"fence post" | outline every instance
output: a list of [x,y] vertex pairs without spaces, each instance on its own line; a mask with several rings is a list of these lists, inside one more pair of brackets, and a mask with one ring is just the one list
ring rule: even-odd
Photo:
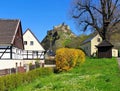
[[16,74],[18,71],[18,65],[16,61]]

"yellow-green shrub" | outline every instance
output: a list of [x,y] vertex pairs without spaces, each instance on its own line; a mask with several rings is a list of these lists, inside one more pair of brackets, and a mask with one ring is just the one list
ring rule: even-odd
[[63,48],[61,48],[57,50],[56,53],[56,59],[55,57],[56,62],[56,66],[57,70],[61,71],[65,70],[66,71],[70,69],[75,66],[78,66],[85,61],[85,55],[83,51],[78,49]]
[[4,87],[5,84],[3,78],[0,77],[0,91],[5,91],[5,85]]
[[21,85],[25,83],[29,83],[37,78],[41,76],[45,76],[49,75],[53,73],[53,68],[39,68],[32,70],[26,73],[20,73],[14,74],[3,76],[0,77],[0,91],[11,91],[15,88],[16,88]]

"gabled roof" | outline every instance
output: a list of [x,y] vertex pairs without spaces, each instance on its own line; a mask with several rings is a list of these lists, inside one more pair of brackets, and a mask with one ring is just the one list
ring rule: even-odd
[[28,30],[33,36],[42,48],[44,49],[41,45],[40,41],[39,41],[32,31],[28,28],[24,33],[23,35],[24,37],[25,33],[27,33]]
[[105,40],[104,40],[97,46],[95,47],[113,47],[113,46],[109,41]]
[[85,44],[89,42],[91,42],[91,40],[98,34],[94,34],[92,35],[81,43],[81,45]]
[[20,21],[21,20],[16,20],[4,19],[0,19],[0,45],[9,45],[13,44],[13,43],[16,33],[17,32]]
[[23,35],[28,31],[32,34],[39,44],[40,44],[40,42],[31,30],[28,28],[24,33]]
[[82,44],[84,44],[89,42],[95,37],[93,36],[90,37],[82,42]]

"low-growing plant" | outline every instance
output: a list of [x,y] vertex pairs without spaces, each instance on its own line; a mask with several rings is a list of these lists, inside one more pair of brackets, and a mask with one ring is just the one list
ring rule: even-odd
[[56,63],[56,69],[59,71],[67,71],[72,68],[76,66],[78,66],[85,61],[85,55],[83,51],[78,49],[63,48],[61,48],[57,50],[56,53],[56,59],[55,57]]
[[4,82],[2,77],[0,77],[0,91],[4,91],[5,87]]
[[10,91],[15,88],[16,88],[21,85],[25,83],[29,83],[36,79],[37,78],[41,76],[49,75],[53,73],[53,69],[51,68],[37,68],[39,69],[32,70],[26,73],[20,73],[8,75],[0,77],[0,91]]
[[40,61],[39,63],[40,59],[36,59],[35,64],[35,68],[39,68],[40,66]]
[[31,70],[35,69],[35,64],[34,66],[31,62],[29,65],[29,69]]

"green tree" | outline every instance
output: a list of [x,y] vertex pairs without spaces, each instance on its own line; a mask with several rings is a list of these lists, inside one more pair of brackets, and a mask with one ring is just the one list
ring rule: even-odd
[[80,44],[86,39],[90,36],[89,35],[85,35],[83,34],[79,36],[71,39],[71,40],[67,45],[66,43],[66,47],[71,48],[80,48]]
[[49,41],[49,49],[52,50],[53,50],[52,46],[55,41],[59,39],[59,35],[58,35],[57,31],[51,30],[47,32],[47,38]]

